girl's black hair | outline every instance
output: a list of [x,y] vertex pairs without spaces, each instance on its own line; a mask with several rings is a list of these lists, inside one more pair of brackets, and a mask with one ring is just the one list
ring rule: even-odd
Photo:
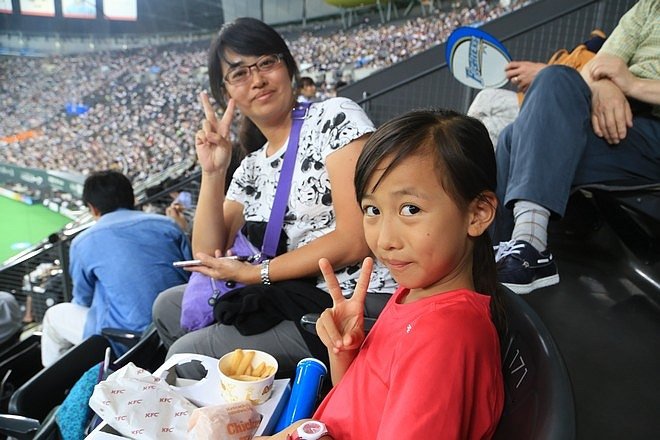
[[[386,122],[368,139],[358,160],[354,180],[358,202],[362,200],[366,192],[374,190],[383,178],[404,159],[415,154],[431,154],[436,163],[437,172],[443,187],[461,209],[466,209],[472,201],[488,192],[495,193],[497,180],[493,146],[487,131],[481,121],[450,110],[431,109],[412,111]],[[491,317],[501,337],[505,334],[506,326],[503,303],[498,287],[493,249],[489,234],[486,230],[482,235],[474,238],[473,263],[472,275],[476,291],[491,296]],[[385,158],[392,160],[372,189],[366,187],[368,181]]]
[[[214,98],[223,110],[226,109],[225,95],[226,91],[223,78],[226,73],[222,71],[221,61],[226,61],[225,54],[228,49],[241,55],[252,56],[259,56],[273,54],[281,54],[288,71],[290,79],[297,82],[299,75],[298,67],[285,41],[276,30],[258,19],[247,17],[242,17],[223,25],[218,34],[211,43],[208,55],[208,71],[211,93]],[[246,150],[251,151],[260,147],[267,141],[256,126],[247,118],[241,118],[241,123],[239,131],[239,142]]]

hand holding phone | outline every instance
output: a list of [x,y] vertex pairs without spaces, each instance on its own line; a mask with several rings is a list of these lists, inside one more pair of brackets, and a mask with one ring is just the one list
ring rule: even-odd
[[[173,262],[173,267],[183,267],[198,266],[203,264],[200,259],[196,259],[194,260],[189,260],[177,261]],[[259,254],[254,256],[234,256],[218,257],[221,259],[228,259],[240,261],[245,261],[252,262],[258,260]]]
[[193,260],[189,260],[177,261],[173,262],[173,266],[176,267],[183,267],[198,266],[202,264],[200,260],[197,259]]

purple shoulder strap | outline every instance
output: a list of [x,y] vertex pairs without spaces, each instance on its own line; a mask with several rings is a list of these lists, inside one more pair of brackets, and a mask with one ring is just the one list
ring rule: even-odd
[[291,187],[292,177],[296,160],[299,139],[301,128],[310,104],[308,103],[298,103],[294,109],[292,115],[292,125],[286,152],[285,153],[278,183],[269,220],[267,224],[262,247],[262,259],[275,256],[280,237]]

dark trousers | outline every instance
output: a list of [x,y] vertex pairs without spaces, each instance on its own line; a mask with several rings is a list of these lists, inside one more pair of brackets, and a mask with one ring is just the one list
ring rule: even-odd
[[566,66],[549,66],[540,71],[527,93],[519,115],[515,121],[504,129],[498,140],[496,152],[497,168],[497,194],[501,204],[495,234],[497,240],[509,239],[513,224],[512,209],[516,200],[528,200],[549,209],[555,218],[563,216],[572,188],[594,183],[622,186],[635,186],[660,182],[660,121],[649,114],[635,116],[626,137],[617,145],[610,145],[603,139],[596,136],[591,126],[591,91],[577,71]]

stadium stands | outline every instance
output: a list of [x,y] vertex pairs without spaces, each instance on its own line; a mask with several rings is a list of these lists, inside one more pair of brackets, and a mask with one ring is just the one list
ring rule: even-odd
[[[198,124],[196,95],[199,91],[208,87],[204,69],[208,40],[123,51],[39,58],[1,57],[0,75],[3,85],[0,95],[6,115],[0,122],[0,144],[5,152],[4,162],[24,167],[63,170],[85,174],[96,169],[118,169],[136,182],[142,182],[150,176],[177,164],[188,162],[194,157],[192,141]],[[363,25],[351,30],[338,29],[334,34],[316,36],[308,32],[298,35],[292,43],[292,51],[313,76],[325,81],[325,72],[331,72],[328,88],[332,86],[337,78],[352,77],[396,63],[443,41],[455,26],[486,22],[528,2],[519,1],[504,9],[496,2],[481,1],[476,7],[449,11],[437,10],[432,14],[382,26]],[[85,109],[72,112],[66,108]]]

